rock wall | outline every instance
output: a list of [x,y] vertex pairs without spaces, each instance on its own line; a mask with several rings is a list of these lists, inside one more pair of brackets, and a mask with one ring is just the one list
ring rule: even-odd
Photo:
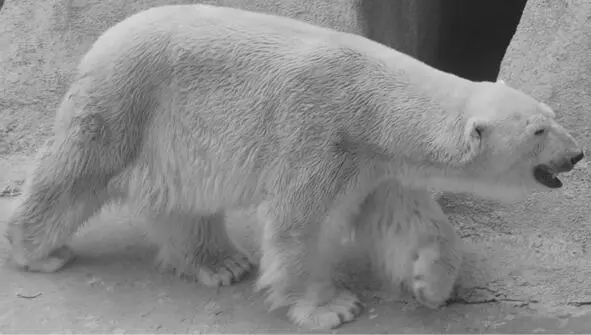
[[591,0],[529,0],[527,7],[516,34],[509,47],[502,63],[500,75],[506,82],[527,92],[539,99],[546,101],[556,109],[558,119],[569,128],[575,130],[575,134],[588,149],[591,144]]

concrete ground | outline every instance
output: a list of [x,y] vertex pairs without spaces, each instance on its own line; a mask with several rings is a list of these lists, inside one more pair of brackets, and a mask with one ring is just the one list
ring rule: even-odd
[[[2,259],[0,269],[0,332],[72,332],[121,333],[125,332],[160,333],[284,333],[307,332],[290,324],[283,310],[267,313],[261,294],[253,292],[254,274],[242,282],[232,287],[212,289],[155,270],[151,264],[155,249],[143,239],[140,220],[123,208],[111,207],[89,222],[71,244],[79,256],[71,266],[58,273],[48,274],[23,273],[14,269]],[[467,211],[458,204],[473,208],[478,215],[487,215],[483,202],[457,201],[450,208],[445,197],[440,202],[456,224],[467,245],[466,263],[458,296],[449,306],[435,311],[420,306],[410,298],[384,285],[366,269],[363,257],[346,257],[341,277],[360,294],[366,306],[364,314],[357,320],[334,331],[342,333],[591,333],[591,295],[590,291],[591,255],[568,243],[546,234],[519,233],[507,218],[500,216],[492,218],[497,222],[489,231],[473,222],[456,222],[454,211]],[[0,160],[0,190],[4,189],[4,196],[0,198],[0,225],[4,224],[13,202],[11,195],[18,193],[19,185],[31,165],[29,156],[14,157]],[[231,232],[248,250],[255,251],[257,237],[251,221],[237,216],[231,223]],[[0,238],[0,253],[5,256],[9,249],[6,241]],[[506,231],[499,235],[499,223],[506,225]]]

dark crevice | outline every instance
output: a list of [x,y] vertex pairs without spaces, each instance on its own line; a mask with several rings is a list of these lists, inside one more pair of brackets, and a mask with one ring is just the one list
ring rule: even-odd
[[476,81],[496,79],[503,56],[515,32],[527,0],[503,0],[487,1],[465,0],[363,0],[362,13],[366,26],[363,34],[369,38],[411,55],[439,69]]
[[438,36],[438,46],[434,66],[442,70],[447,71],[468,79],[479,81],[496,79],[503,56],[515,32],[527,0],[507,0],[485,1],[463,0],[443,0],[440,10],[440,18]]

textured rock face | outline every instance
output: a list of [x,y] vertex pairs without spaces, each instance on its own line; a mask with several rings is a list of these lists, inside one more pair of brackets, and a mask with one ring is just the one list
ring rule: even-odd
[[[563,178],[566,186],[562,189],[551,193],[535,194],[527,201],[509,206],[503,206],[446,195],[441,201],[463,232],[472,236],[471,240],[492,248],[487,261],[495,259],[503,265],[489,280],[488,287],[494,286],[511,296],[538,300],[547,305],[563,306],[568,305],[575,306],[582,300],[589,300],[591,281],[591,206],[591,174],[586,163],[582,163],[573,171]],[[529,0],[516,33],[502,62],[499,78],[505,80],[507,84],[522,90],[547,103],[555,109],[559,121],[571,131],[585,149],[590,147],[591,138],[591,2],[587,0]]]
[[588,148],[591,143],[591,1],[585,0],[529,0],[518,31],[508,49],[502,64],[500,76],[513,86],[517,87],[550,104],[556,109],[558,119],[569,128],[575,130],[575,135]]

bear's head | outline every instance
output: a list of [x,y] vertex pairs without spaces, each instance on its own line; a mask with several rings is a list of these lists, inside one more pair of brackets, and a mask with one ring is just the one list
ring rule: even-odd
[[454,173],[462,185],[458,185],[461,191],[468,191],[485,196],[505,200],[522,198],[532,191],[547,191],[559,188],[563,185],[557,174],[572,170],[577,163],[583,159],[584,154],[574,138],[555,119],[555,114],[550,107],[526,94],[510,87],[500,81],[495,83],[487,82],[475,83],[474,91],[464,105],[462,116],[464,129],[461,144],[463,153],[460,164]]

